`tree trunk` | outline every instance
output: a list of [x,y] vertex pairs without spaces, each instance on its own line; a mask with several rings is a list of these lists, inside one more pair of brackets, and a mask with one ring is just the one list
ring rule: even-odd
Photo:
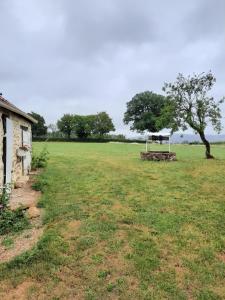
[[206,153],[205,151],[206,159],[211,159],[215,158],[211,155],[211,151],[210,144],[206,138],[204,132],[199,132],[199,134],[201,138],[201,139],[204,144],[206,148]]

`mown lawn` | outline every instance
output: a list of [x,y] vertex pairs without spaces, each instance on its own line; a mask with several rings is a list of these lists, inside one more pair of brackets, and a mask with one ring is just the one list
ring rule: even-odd
[[[178,162],[146,162],[139,160],[139,153],[145,145],[113,144],[47,143],[50,154],[50,163],[40,179],[44,186],[44,191],[40,204],[45,210],[44,222],[46,227],[44,235],[35,248],[7,264],[0,265],[0,299],[6,299],[20,291],[25,299],[205,299],[225,299],[225,146],[213,146],[213,154],[218,158],[214,160],[204,160],[204,147],[179,145],[171,147],[177,152]],[[36,153],[42,149],[44,143],[34,143]]]

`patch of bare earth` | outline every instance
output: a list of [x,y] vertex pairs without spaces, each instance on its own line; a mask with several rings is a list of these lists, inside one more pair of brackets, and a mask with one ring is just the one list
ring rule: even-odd
[[225,263],[225,252],[221,252],[223,253],[218,254],[218,259],[224,263]]
[[63,231],[63,236],[68,239],[73,238],[79,235],[79,229],[81,225],[81,221],[79,220],[73,220],[68,223],[67,224],[67,225]]
[[2,242],[3,238],[0,239],[0,260],[1,262],[5,262],[9,261],[15,257],[30,249],[36,244],[43,232],[43,228],[33,228],[24,231],[19,235],[13,239],[14,243],[13,242],[13,247],[8,249],[3,246],[1,242]]
[[22,183],[19,188],[16,188],[12,190],[12,194],[11,195],[9,205],[10,209],[14,210],[20,207],[21,207],[25,209],[32,207],[36,207],[37,205],[38,199],[40,198],[41,194],[41,192],[33,190],[32,187],[33,182],[34,184],[35,178],[33,174],[26,183]]
[[225,291],[225,286],[223,283],[218,287],[211,287],[211,288],[214,292],[215,293],[221,298],[218,299],[224,299]]
[[14,288],[12,287],[8,288],[10,287],[4,288],[3,286],[3,293],[0,292],[0,299],[3,300],[16,300],[33,299],[37,299],[33,297],[31,297],[32,291],[38,288],[36,284],[34,282],[30,281],[24,281],[16,287]]
[[[32,189],[32,185],[35,180],[35,177],[31,176],[30,180],[25,183],[20,185],[20,187],[13,189],[10,200],[9,205],[10,209],[14,210],[18,208],[18,207],[22,207],[26,212],[31,224],[31,228],[27,229],[20,233],[0,237],[0,262],[5,262],[9,261],[15,257],[32,248],[36,244],[43,232],[42,221],[42,211],[36,207],[39,198],[41,193]],[[2,242],[5,238],[9,238],[13,240],[13,243],[11,247],[5,247]]]

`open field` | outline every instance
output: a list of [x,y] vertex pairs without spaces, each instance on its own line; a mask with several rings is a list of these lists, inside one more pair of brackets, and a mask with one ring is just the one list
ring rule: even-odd
[[[205,160],[203,146],[186,146],[182,145],[172,146],[172,150],[177,152],[178,162],[146,162],[139,160],[139,152],[144,149],[144,145],[117,144],[47,143],[50,154],[49,165],[39,180],[44,187],[44,192],[39,205],[45,208],[45,229],[43,237],[35,248],[7,264],[0,265],[0,299],[199,299],[203,300],[214,299],[225,299],[225,146],[212,146],[212,152],[219,159],[213,160]],[[34,151],[40,151],[45,143],[34,143]]]

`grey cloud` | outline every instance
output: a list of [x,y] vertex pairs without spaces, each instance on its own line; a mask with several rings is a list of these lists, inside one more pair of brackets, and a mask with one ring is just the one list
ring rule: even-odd
[[215,39],[220,37],[224,39],[225,17],[225,0],[202,0],[200,1],[196,1],[196,7],[194,7],[190,15],[185,19],[185,23],[184,25],[187,29],[188,38],[191,40],[198,40],[207,39],[211,40],[211,39],[215,41]]
[[0,91],[17,105],[26,111],[36,111],[44,115],[49,123],[55,122],[63,113],[70,112],[87,114],[105,110],[112,116],[119,132],[128,132],[122,121],[127,102],[135,93],[146,90],[152,90],[160,93],[164,81],[170,81],[174,80],[178,72],[189,73],[212,70],[217,78],[217,82],[213,93],[218,96],[225,94],[224,89],[225,74],[224,69],[224,42],[225,28],[223,24],[225,17],[224,0],[199,1],[193,0],[187,1],[173,0],[169,1],[143,0],[80,0],[75,1],[51,0],[1,0],[0,5],[1,14],[0,23],[1,49],[0,56]]
[[66,24],[66,30],[72,39],[79,41],[81,45],[86,46],[92,51],[97,47],[102,47],[113,44],[135,44],[153,40],[156,38],[155,31],[155,25],[152,21],[151,12],[148,8],[144,9],[143,3],[147,1],[127,1],[111,0],[107,1],[101,0],[98,1],[94,0],[90,6],[90,1],[84,0],[78,7],[75,2],[71,1],[67,2],[65,13],[67,15]]

